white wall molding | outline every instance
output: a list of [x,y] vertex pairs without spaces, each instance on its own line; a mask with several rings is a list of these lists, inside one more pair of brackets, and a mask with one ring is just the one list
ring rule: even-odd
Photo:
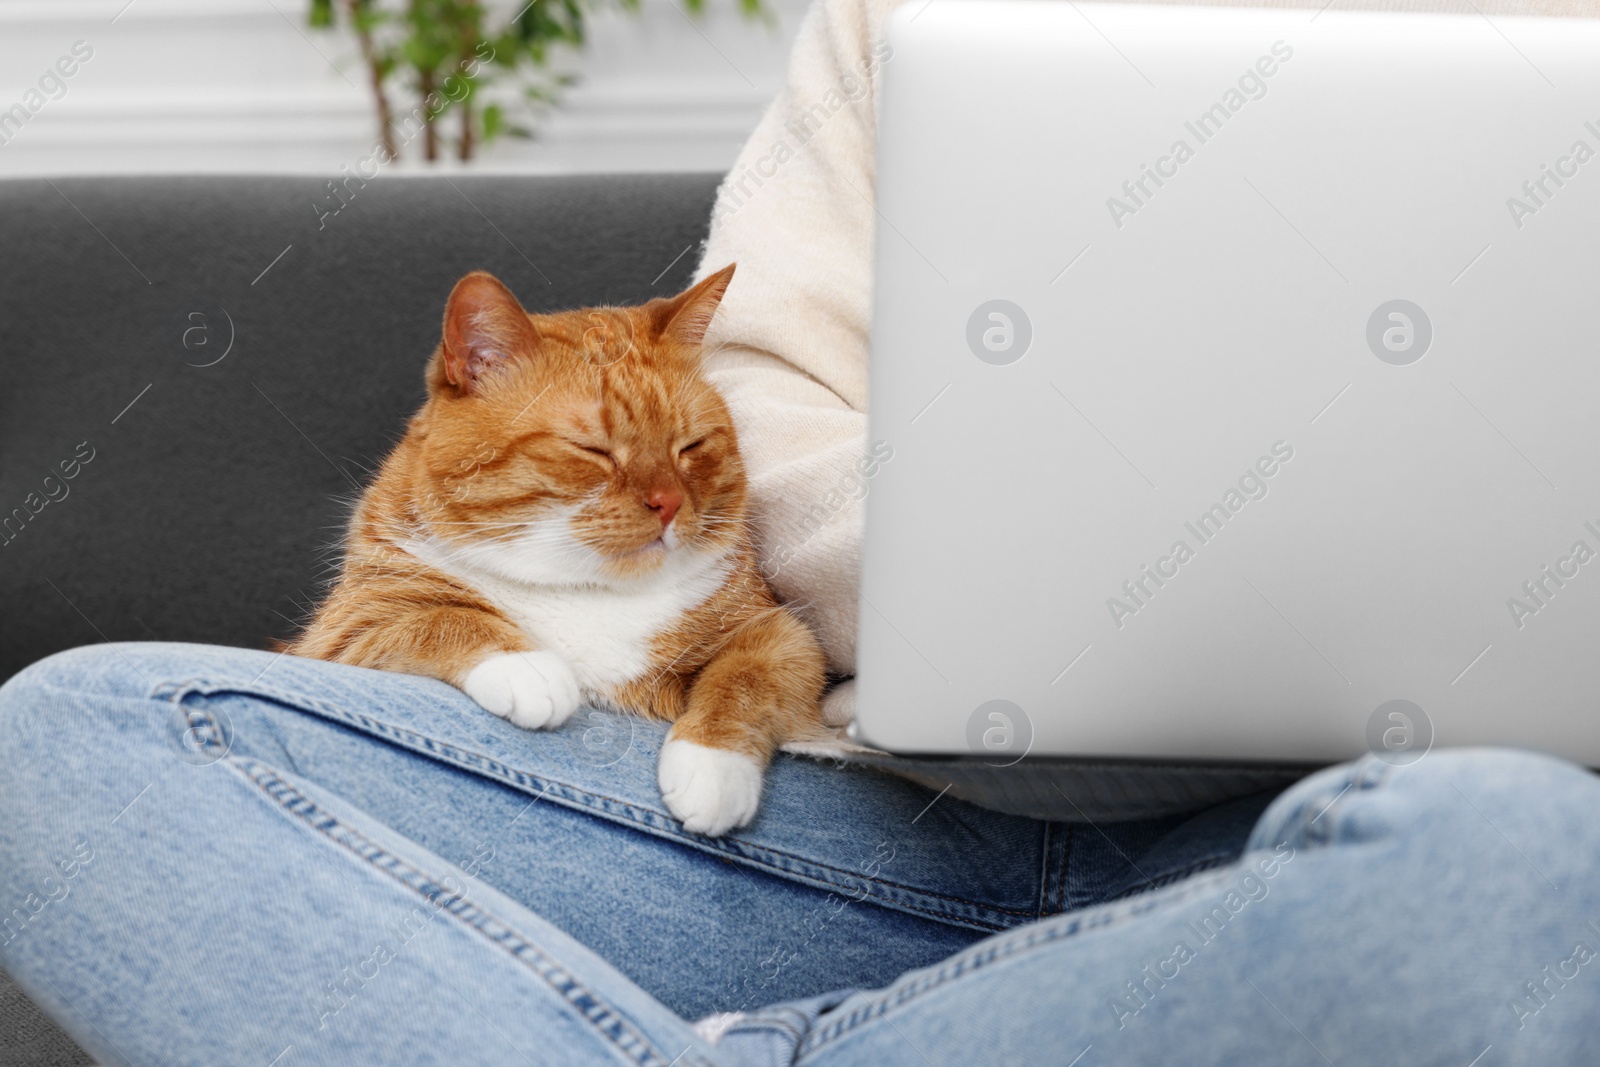
[[[377,138],[371,98],[354,41],[342,33],[309,29],[302,0],[0,0],[0,112],[13,106],[73,41],[87,40],[96,54],[69,80],[64,97],[51,100],[0,151],[0,177],[104,172],[139,173],[335,172],[340,164],[365,155]],[[710,12],[692,25],[673,0],[645,0],[637,17],[603,3],[590,15],[590,47],[562,63],[580,79],[541,123],[535,141],[504,138],[490,147],[474,169],[567,172],[606,170],[715,170],[727,168],[776,89],[804,0],[767,0],[779,18],[777,32],[735,14],[735,0],[707,0]],[[408,109],[412,103],[399,88],[391,96],[397,107]],[[407,160],[403,170],[427,169],[425,163]]]

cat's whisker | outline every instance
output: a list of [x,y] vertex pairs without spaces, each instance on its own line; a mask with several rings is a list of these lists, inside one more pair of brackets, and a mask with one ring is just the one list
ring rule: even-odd
[[510,528],[531,526],[531,523],[525,520],[429,520],[428,525],[436,527],[445,526],[505,527]]

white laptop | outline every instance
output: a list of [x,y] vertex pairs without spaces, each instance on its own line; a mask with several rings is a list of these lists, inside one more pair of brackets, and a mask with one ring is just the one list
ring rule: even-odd
[[1600,765],[1600,20],[1080,4],[1054,0],[908,0],[892,18],[881,102],[870,435],[893,449],[869,487],[861,614],[857,737],[892,753],[978,755],[995,764],[1032,756],[1283,762],[1343,760],[1373,750],[1400,764],[1442,745],[1512,744]]

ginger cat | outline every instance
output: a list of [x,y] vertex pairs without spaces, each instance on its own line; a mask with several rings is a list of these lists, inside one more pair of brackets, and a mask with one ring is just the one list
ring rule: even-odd
[[735,271],[733,264],[679,295],[634,307],[602,307],[530,316],[500,281],[481,271],[464,276],[449,296],[441,342],[426,371],[429,397],[353,512],[339,582],[288,652],[348,664],[435,677],[458,687],[485,709],[527,729],[560,726],[584,700],[674,723],[659,757],[658,780],[667,806],[688,830],[714,836],[750,822],[758,808],[764,767],[781,744],[829,737],[818,712],[826,661],[812,632],[779,604],[758,572],[746,518],[746,482],[732,421],[723,401],[699,373],[702,338]]

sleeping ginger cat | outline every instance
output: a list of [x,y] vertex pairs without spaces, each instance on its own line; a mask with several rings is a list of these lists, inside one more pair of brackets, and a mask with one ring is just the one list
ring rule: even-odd
[[527,729],[559,726],[585,700],[674,723],[661,752],[657,776],[667,806],[688,830],[715,836],[752,820],[759,802],[763,769],[779,745],[824,735],[818,705],[826,668],[818,642],[773,596],[757,569],[746,521],[746,482],[730,414],[699,370],[702,338],[735,270],[731,265],[679,295],[630,308],[596,308],[530,316],[501,282],[481,271],[462,278],[449,297],[441,343],[427,368],[428,399],[357,505],[338,583],[289,652],[307,657],[434,677],[460,688],[483,708]]

